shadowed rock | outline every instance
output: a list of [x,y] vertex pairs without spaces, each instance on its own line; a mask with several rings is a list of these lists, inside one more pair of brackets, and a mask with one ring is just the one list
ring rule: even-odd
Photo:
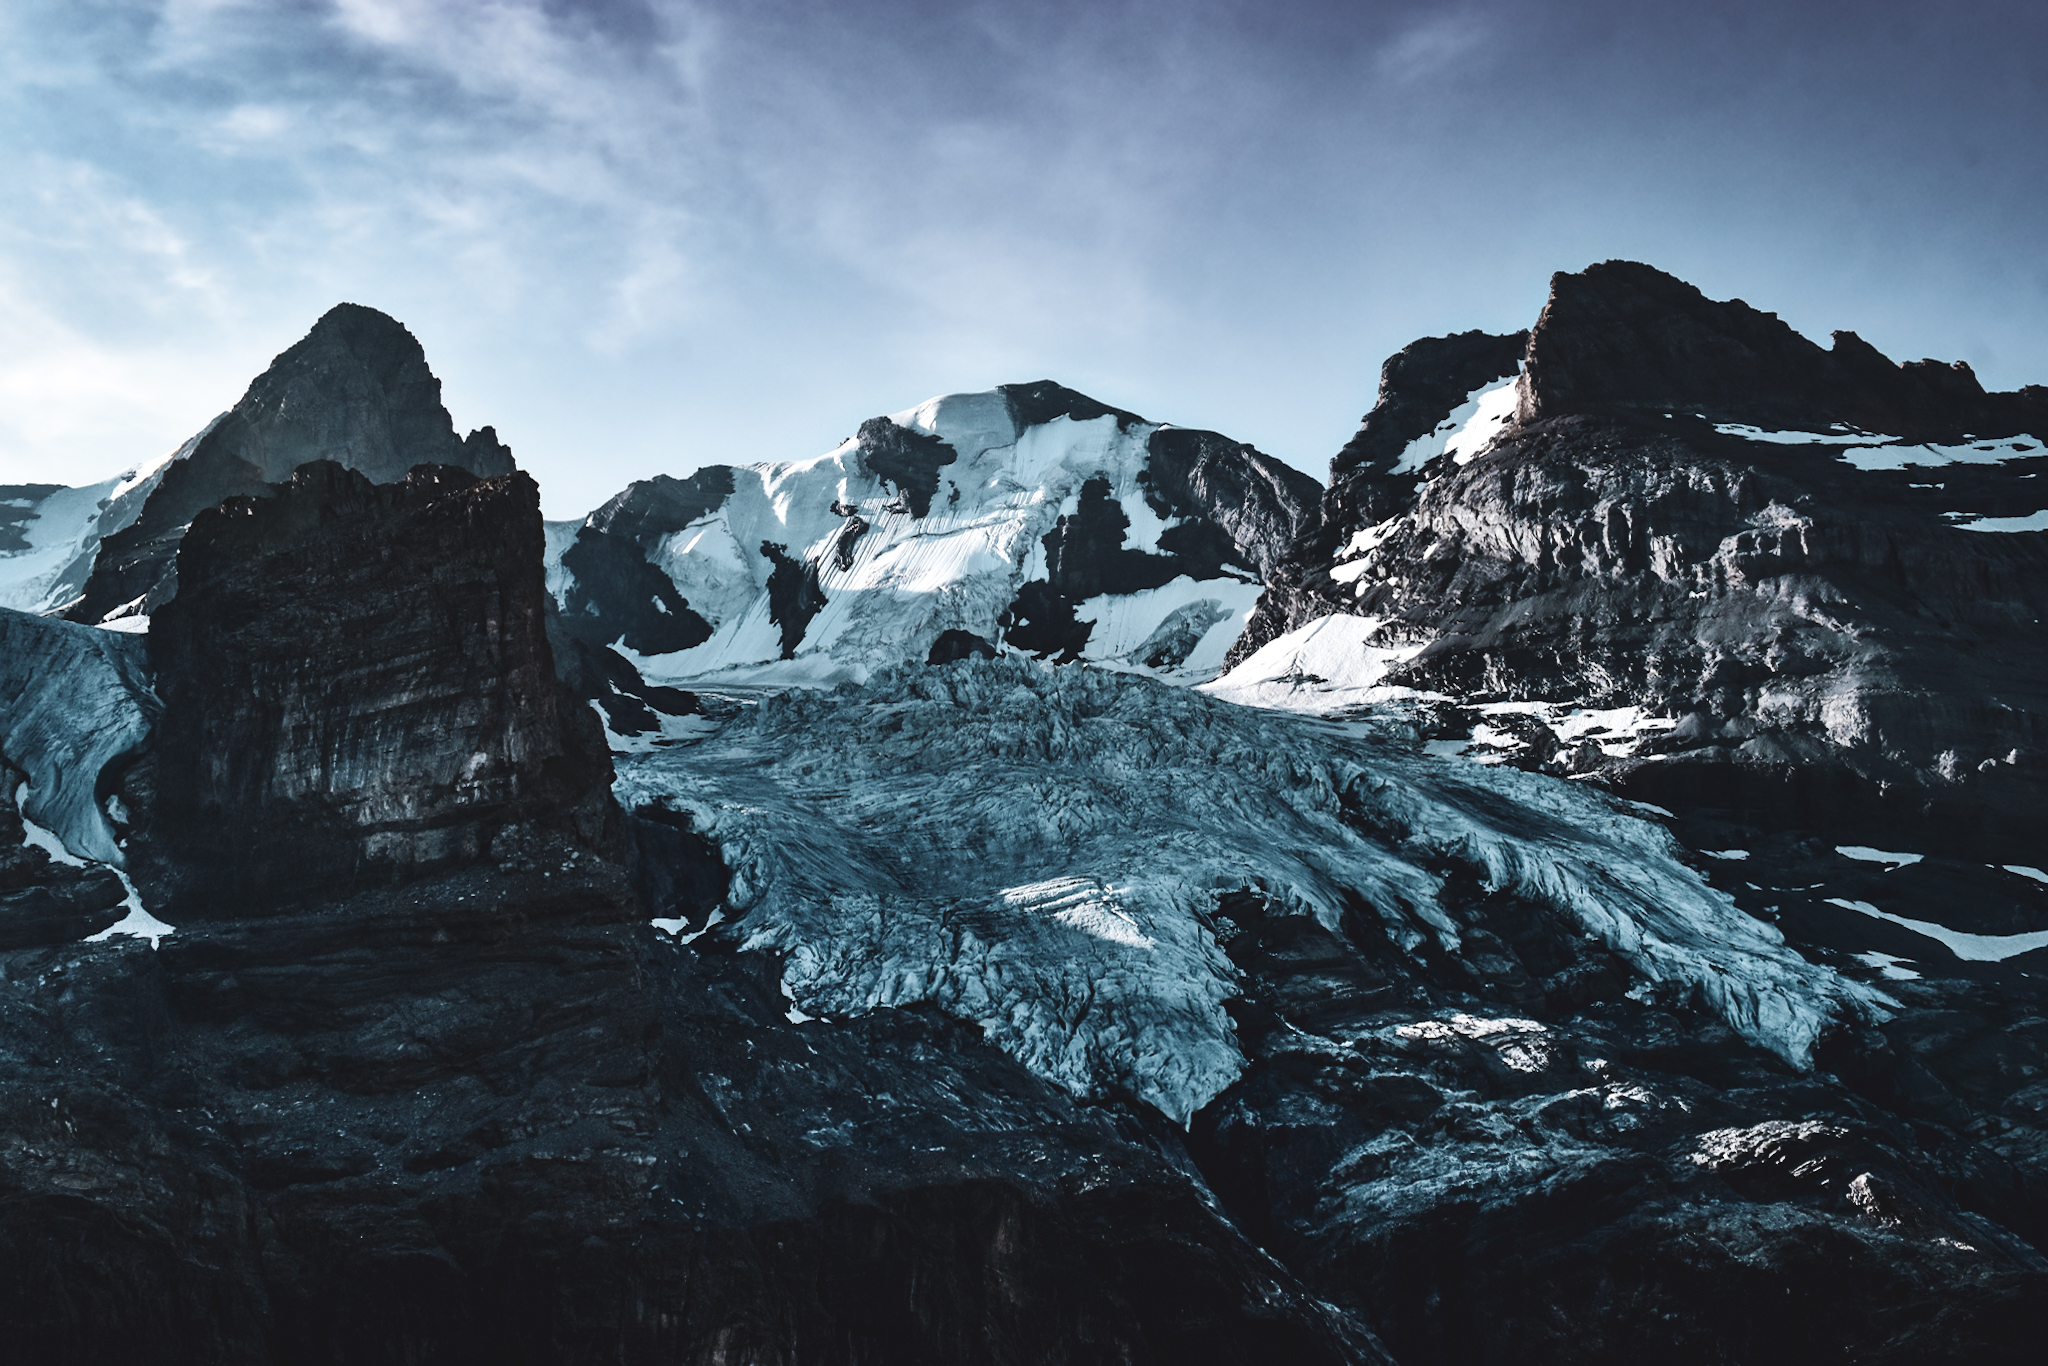
[[225,915],[319,888],[325,892],[484,860],[501,832],[538,822],[587,847],[607,839],[609,762],[596,720],[558,682],[546,635],[538,490],[523,473],[484,480],[452,467],[422,467],[401,484],[381,485],[331,462],[314,462],[265,499],[235,499],[196,518],[179,552],[181,596],[156,615],[149,638],[165,708],[159,744],[160,805],[153,841],[166,863],[175,916]]
[[306,337],[278,356],[235,406],[162,470],[131,523],[105,536],[80,599],[65,610],[71,620],[93,623],[129,609],[148,615],[177,592],[174,562],[178,542],[194,516],[231,496],[261,497],[308,461],[336,462],[380,483],[401,479],[416,465],[456,466],[486,478],[513,471],[512,455],[488,426],[459,438],[440,400],[440,381],[430,372],[421,345],[403,325],[379,311],[354,304],[340,304],[323,315]]

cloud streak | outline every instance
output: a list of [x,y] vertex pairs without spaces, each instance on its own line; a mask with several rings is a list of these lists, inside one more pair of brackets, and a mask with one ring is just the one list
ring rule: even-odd
[[[1551,271],[1618,254],[1644,257],[1817,329],[1849,325],[1896,349],[1967,355],[2004,383],[2048,378],[2033,224],[2048,205],[2042,152],[1997,130],[2038,125],[2048,100],[2012,56],[2048,30],[2004,8],[1960,4],[1932,28],[1907,4],[1873,6],[1853,31],[1799,7],[1553,4],[888,4],[647,0],[121,0],[88,8],[27,0],[0,18],[0,125],[12,195],[0,215],[0,478],[84,481],[170,445],[233,400],[258,368],[342,297],[387,309],[422,336],[461,424],[494,423],[541,478],[551,514],[572,514],[651,470],[814,453],[867,417],[948,389],[1050,375],[1156,417],[1231,431],[1317,473],[1367,402],[1380,357],[1423,332],[1527,325]],[[2001,147],[1998,175],[1958,176],[1955,142]]]

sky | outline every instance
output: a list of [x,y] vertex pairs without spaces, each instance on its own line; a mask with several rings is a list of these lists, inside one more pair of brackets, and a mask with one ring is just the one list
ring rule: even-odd
[[1434,3],[686,0],[0,0],[0,482],[90,483],[171,448],[224,408],[328,307],[344,299],[384,309],[421,338],[459,430],[491,423],[541,484],[549,517],[579,516],[637,477],[826,452],[867,418],[943,393],[1048,377],[1154,420],[1226,432],[1319,477],[1372,401],[1381,360],[1416,337],[1533,323],[1553,273],[1613,257],[1649,261],[1722,298],[1743,297],[1819,340],[1848,327],[1896,358],[1967,359],[1992,389],[2048,381],[2048,7],[2037,0],[1836,3],[1730,0],[1440,0]]

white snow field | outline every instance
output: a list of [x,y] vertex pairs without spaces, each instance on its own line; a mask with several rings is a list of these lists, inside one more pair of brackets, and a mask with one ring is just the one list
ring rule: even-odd
[[171,452],[96,484],[74,488],[58,488],[38,498],[13,498],[0,508],[0,523],[14,520],[17,513],[33,514],[21,519],[25,548],[0,549],[0,606],[34,614],[58,609],[78,596],[91,569],[101,538],[132,525],[140,515],[144,503],[172,462],[188,455],[221,418],[217,417]]
[[1643,980],[1693,990],[1743,1036],[1803,1067],[1816,1037],[1838,1014],[1881,1015],[1885,998],[1789,951],[1776,928],[1748,916],[1686,866],[1669,835],[1600,793],[1540,775],[1438,760],[1347,736],[1323,722],[1233,704],[1129,674],[1088,667],[1050,668],[1014,658],[877,670],[866,684],[772,695],[696,746],[618,758],[617,794],[629,810],[654,804],[683,814],[719,848],[734,877],[724,912],[741,946],[784,954],[784,985],[797,1014],[822,1018],[925,1001],[971,1021],[1032,1070],[1085,1096],[1133,1095],[1183,1123],[1244,1067],[1224,1005],[1238,987],[1217,935],[1218,896],[1241,888],[1335,929],[1352,896],[1371,906],[1401,949],[1457,948],[1462,927],[1439,898],[1443,860],[1472,869],[1481,882],[1543,906],[1626,959]]
[[[650,681],[704,687],[829,686],[904,660],[922,660],[942,631],[959,628],[1000,644],[999,617],[1027,581],[1046,577],[1044,538],[1061,515],[1075,512],[1083,483],[1100,474],[1130,520],[1123,548],[1154,553],[1170,523],[1151,510],[1138,483],[1155,423],[1120,426],[1112,414],[1084,421],[1064,417],[1018,430],[1002,392],[945,395],[891,416],[898,425],[948,441],[958,459],[940,468],[938,489],[924,518],[903,510],[894,490],[863,468],[855,440],[813,459],[736,467],[734,491],[719,508],[664,541],[649,557],[714,629],[712,638],[689,649],[651,657],[622,650]],[[1096,625],[1083,657],[1099,663],[1192,681],[1213,677],[1259,596],[1254,575],[1235,572],[1200,582],[1184,577],[1144,593],[1087,600],[1075,615]],[[817,562],[826,606],[810,623],[792,659],[784,660],[766,589],[772,566],[758,551],[764,541],[780,545],[797,560]],[[1141,663],[1155,634],[1192,623],[1200,638],[1180,664],[1154,671]],[[832,504],[853,507],[869,525],[843,568],[832,552],[846,522]],[[562,598],[568,576],[560,560],[574,536],[551,528],[548,544],[549,587]]]

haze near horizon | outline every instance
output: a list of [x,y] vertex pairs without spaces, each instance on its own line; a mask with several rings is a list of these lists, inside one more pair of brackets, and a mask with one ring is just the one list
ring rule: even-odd
[[397,316],[422,340],[459,428],[491,424],[540,481],[550,517],[579,516],[635,477],[824,452],[867,418],[943,393],[1047,377],[1152,419],[1228,432],[1319,478],[1372,399],[1380,361],[1415,337],[1533,322],[1552,273],[1615,257],[1645,260],[1721,298],[1742,297],[1816,338],[1849,327],[1896,359],[1968,360],[1991,389],[2048,381],[2048,261],[2039,224],[2048,220],[2048,10],[2020,4],[1329,3],[735,4],[714,0],[316,0],[285,6],[230,0],[24,1],[0,16],[0,117],[11,199],[0,219],[0,482],[86,483],[163,452],[202,426],[334,302],[357,301]]

